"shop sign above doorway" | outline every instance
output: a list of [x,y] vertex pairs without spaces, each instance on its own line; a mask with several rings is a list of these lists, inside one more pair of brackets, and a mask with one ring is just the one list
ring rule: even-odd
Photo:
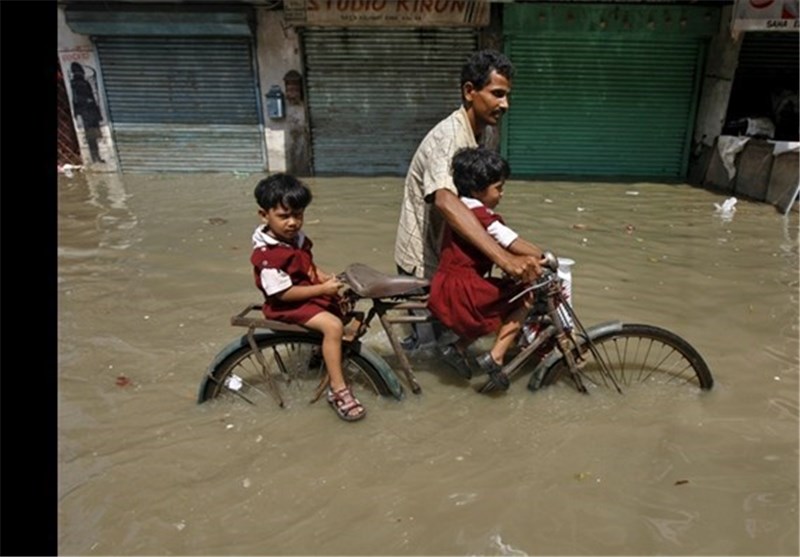
[[301,26],[338,27],[461,27],[483,27],[489,25],[490,7],[489,2],[482,0],[284,0],[284,11],[286,22],[292,25]]
[[798,15],[800,0],[735,0],[732,22],[732,31],[734,36],[743,31],[800,31],[800,22]]

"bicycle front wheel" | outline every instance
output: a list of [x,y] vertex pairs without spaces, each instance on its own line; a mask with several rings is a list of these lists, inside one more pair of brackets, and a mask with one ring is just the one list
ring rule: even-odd
[[[280,333],[256,338],[257,351],[252,349],[247,342],[216,364],[205,377],[200,390],[199,402],[215,399],[227,399],[231,401],[242,401],[255,405],[283,403],[285,408],[313,402],[321,394],[323,401],[325,394],[322,390],[327,374],[321,351],[321,337],[300,334]],[[359,397],[390,394],[390,390],[381,374],[368,360],[356,353],[349,353],[347,346],[343,346],[344,355],[342,365],[345,380]]]
[[[597,389],[611,389],[624,391],[638,385],[646,384],[687,386],[705,390],[712,389],[713,379],[709,368],[697,350],[685,340],[672,332],[655,326],[639,324],[623,324],[619,330],[599,334],[590,342],[583,342],[579,349],[574,349],[572,354],[576,362],[580,382],[588,392]],[[544,372],[541,385],[551,385],[560,380],[576,384],[571,378],[566,358],[562,356]]]

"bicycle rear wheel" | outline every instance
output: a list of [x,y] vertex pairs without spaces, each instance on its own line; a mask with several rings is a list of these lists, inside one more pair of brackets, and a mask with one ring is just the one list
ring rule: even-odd
[[[321,337],[286,332],[256,338],[257,353],[244,341],[242,346],[217,363],[206,375],[200,390],[199,402],[215,399],[228,399],[232,401],[243,401],[254,405],[277,404],[276,390],[286,408],[312,402],[319,394],[327,374],[321,352]],[[390,390],[381,374],[368,360],[356,353],[350,353],[345,344],[342,367],[345,380],[359,397],[390,394]]]
[[[592,339],[593,351],[588,342],[583,342],[580,348],[573,351],[579,371],[579,377],[588,392],[598,389],[618,389],[622,391],[643,384],[688,386],[704,390],[712,389],[713,379],[709,368],[696,349],[685,340],[672,332],[655,326],[639,324],[623,324],[620,330],[600,334]],[[566,360],[563,356],[545,370],[541,385],[551,385],[560,380],[573,383]]]

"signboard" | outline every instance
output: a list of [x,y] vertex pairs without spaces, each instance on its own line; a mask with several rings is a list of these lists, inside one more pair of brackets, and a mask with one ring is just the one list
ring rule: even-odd
[[490,4],[488,0],[284,0],[284,16],[287,23],[298,26],[359,27],[373,26],[378,27],[482,27],[489,24]]
[[800,22],[798,15],[800,0],[736,0],[734,8],[732,23],[732,29],[734,33],[742,31],[800,31]]

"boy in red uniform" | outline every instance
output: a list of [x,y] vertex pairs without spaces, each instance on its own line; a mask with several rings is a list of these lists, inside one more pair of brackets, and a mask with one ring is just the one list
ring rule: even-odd
[[304,212],[312,198],[310,190],[301,182],[292,176],[280,173],[261,180],[257,185],[254,192],[262,222],[252,236],[254,248],[251,257],[256,285],[265,296],[263,311],[266,318],[305,326],[323,334],[322,355],[328,372],[330,385],[326,399],[344,421],[355,421],[364,418],[366,411],[345,382],[342,371],[342,341],[344,330],[337,294],[343,285],[334,275],[325,274],[315,266],[311,250],[312,243],[302,231]]
[[[494,331],[498,334],[491,350],[477,357],[473,364],[488,374],[495,387],[506,390],[510,382],[501,370],[504,356],[515,340],[530,307],[532,296],[521,297],[511,304],[509,300],[522,288],[512,278],[491,277],[492,261],[448,226],[445,230],[439,264],[432,279],[428,307],[436,318],[460,336],[460,340],[443,350],[445,358],[465,378],[471,377],[467,348],[473,341]],[[461,200],[475,215],[486,230],[503,248],[515,255],[529,255],[541,259],[542,251],[539,247],[520,238],[518,234],[506,226],[501,216],[493,211],[502,197],[504,184],[510,172],[508,164],[499,154],[483,147],[461,149],[454,155],[452,163],[453,180]]]

